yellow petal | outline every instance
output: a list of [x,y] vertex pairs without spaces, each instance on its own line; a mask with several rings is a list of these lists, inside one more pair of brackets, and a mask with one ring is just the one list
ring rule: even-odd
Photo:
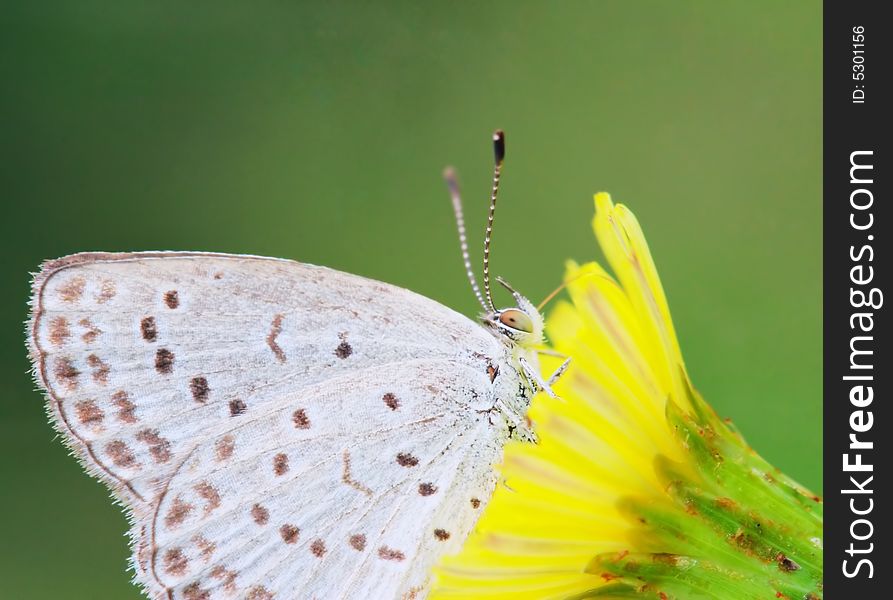
[[630,301],[642,327],[642,333],[650,340],[644,349],[649,355],[653,372],[660,382],[663,389],[671,393],[675,401],[685,405],[684,365],[665,295],[646,241],[636,217],[622,204],[614,205],[608,193],[595,194],[596,214],[593,223],[595,234],[610,265]]

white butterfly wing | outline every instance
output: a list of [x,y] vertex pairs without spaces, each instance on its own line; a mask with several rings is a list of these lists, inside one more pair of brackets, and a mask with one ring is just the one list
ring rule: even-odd
[[[330,598],[373,591],[383,599],[424,584],[424,573],[439,553],[462,541],[475,520],[470,498],[486,501],[493,481],[488,468],[498,457],[500,432],[491,427],[484,411],[494,403],[494,368],[506,362],[506,349],[478,325],[442,305],[400,288],[324,268],[276,259],[212,254],[144,253],[136,254],[81,254],[48,263],[35,279],[29,339],[37,380],[47,393],[53,421],[90,472],[108,484],[131,511],[138,580],[156,597],[207,600],[240,594],[247,598]],[[353,535],[367,536],[360,552],[350,544]],[[437,493],[421,494],[418,486],[429,483]]]
[[[481,506],[474,499],[488,498],[494,482],[488,466],[498,457],[499,445],[485,416],[475,412],[486,408],[461,401],[473,398],[469,389],[484,389],[491,384],[485,374],[457,362],[424,360],[355,373],[288,395],[257,420],[240,419],[232,428],[206,440],[188,456],[165,490],[150,530],[146,559],[161,588],[174,590],[174,597],[226,597],[226,591],[249,590],[282,598],[393,598],[423,587],[432,557],[456,548],[472,526]],[[382,398],[400,399],[394,410]]]

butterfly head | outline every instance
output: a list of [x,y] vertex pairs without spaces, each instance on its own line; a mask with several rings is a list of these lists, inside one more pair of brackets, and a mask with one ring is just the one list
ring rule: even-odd
[[498,337],[521,347],[537,346],[543,341],[544,320],[535,306],[502,279],[496,278],[514,297],[517,306],[498,310],[493,303],[490,287],[490,250],[498,190],[505,154],[505,135],[500,129],[493,133],[494,167],[488,220],[484,244],[483,269],[483,295],[478,284],[470,261],[462,205],[455,173],[452,168],[446,168],[444,175],[450,192],[457,224],[464,266],[473,292],[484,310],[480,320]]
[[522,347],[537,346],[543,342],[544,319],[534,305],[526,298],[517,292],[506,282],[500,278],[496,278],[498,282],[511,292],[515,300],[516,306],[508,308],[491,310],[483,315],[482,322],[496,335]]

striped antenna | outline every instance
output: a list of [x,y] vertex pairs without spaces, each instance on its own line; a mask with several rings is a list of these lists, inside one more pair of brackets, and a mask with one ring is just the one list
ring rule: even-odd
[[489,310],[480,291],[471,263],[468,249],[467,238],[460,193],[455,171],[452,167],[447,167],[444,171],[443,176],[448,186],[454,210],[458,232],[463,261],[470,284],[477,299],[485,311]]
[[495,162],[488,220],[484,245],[483,274],[484,288],[487,302],[491,311],[496,311],[491,297],[489,267],[490,248],[492,236],[493,225],[496,207],[496,203],[502,167],[505,155],[505,136],[503,130],[496,130],[493,135],[494,153]]

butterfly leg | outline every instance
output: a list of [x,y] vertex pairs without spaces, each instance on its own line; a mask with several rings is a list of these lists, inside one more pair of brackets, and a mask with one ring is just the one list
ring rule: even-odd
[[[552,398],[560,400],[551,388],[552,377],[549,382],[545,381],[540,373],[524,358],[520,356],[519,362],[526,377],[531,384],[534,394],[539,390],[543,390]],[[559,377],[566,367],[562,365],[556,373]]]
[[547,380],[547,384],[550,386],[555,384],[564,373],[568,367],[571,361],[571,357],[567,357],[564,361]]
[[560,358],[564,359],[564,361],[554,373],[548,378],[547,383],[551,386],[557,381],[566,370],[572,358],[567,355],[550,349],[541,348],[536,350],[537,353],[548,356]]

